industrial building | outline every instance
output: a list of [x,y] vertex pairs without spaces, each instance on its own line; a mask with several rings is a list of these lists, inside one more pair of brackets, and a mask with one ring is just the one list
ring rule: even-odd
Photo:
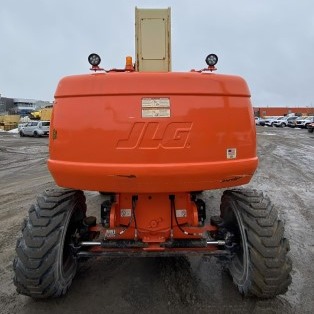
[[32,112],[48,106],[52,106],[52,103],[48,101],[37,100],[33,99],[13,98],[9,98],[3,97],[2,98],[0,94],[0,115],[9,114],[15,114],[19,115],[23,117],[28,115]]

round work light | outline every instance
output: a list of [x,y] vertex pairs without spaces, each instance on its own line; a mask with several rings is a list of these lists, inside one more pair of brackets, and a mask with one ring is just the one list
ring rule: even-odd
[[215,54],[209,54],[206,58],[205,60],[208,66],[215,66],[217,64],[218,60],[218,56]]
[[90,64],[90,65],[94,66],[98,66],[100,64],[101,60],[100,56],[97,54],[93,53],[88,56],[88,61]]

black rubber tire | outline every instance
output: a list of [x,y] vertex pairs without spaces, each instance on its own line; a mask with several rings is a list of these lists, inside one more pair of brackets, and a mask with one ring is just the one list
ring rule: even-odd
[[286,123],[282,123],[281,126],[282,127],[286,127]]
[[22,237],[17,240],[16,250],[17,256],[14,260],[13,266],[14,272],[14,283],[17,288],[17,292],[34,298],[40,298],[57,297],[65,294],[70,286],[77,270],[77,261],[74,257],[67,243],[71,242],[71,236],[85,217],[86,211],[85,197],[82,191],[78,191],[67,189],[55,188],[46,191],[37,198],[37,202],[31,206],[28,217],[22,226]]
[[277,211],[271,203],[268,197],[264,196],[262,192],[254,190],[235,189],[225,191],[222,197],[221,208],[221,216],[227,228],[234,233],[240,244],[239,249],[233,257],[228,265],[228,269],[240,293],[246,296],[255,296],[261,298],[272,298],[280,294],[284,294],[287,290],[291,282],[291,278],[290,274],[292,267],[291,260],[287,254],[290,249],[288,240],[283,236],[284,232],[284,227],[283,222],[279,220]]
[[21,130],[19,133],[20,137],[24,137],[25,136],[23,132]]
[[313,133],[314,128],[313,130],[313,128],[308,128],[308,132],[311,133]]
[[33,133],[34,137],[39,137],[38,133],[36,131]]

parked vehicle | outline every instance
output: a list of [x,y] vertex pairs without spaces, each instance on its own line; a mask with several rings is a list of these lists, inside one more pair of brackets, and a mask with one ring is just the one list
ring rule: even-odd
[[261,118],[260,117],[259,124],[261,126],[265,126],[265,119]]
[[289,120],[287,126],[291,128],[295,128],[296,124],[296,122],[299,118],[300,119],[304,117],[298,117],[294,120]]
[[285,118],[287,117],[283,116],[281,117],[280,117],[272,121],[272,126],[278,126],[276,124],[280,123],[280,122],[285,120]]
[[19,123],[18,126],[18,132],[20,132],[22,128],[23,128],[28,124],[26,123]]
[[312,123],[310,123],[307,127],[309,133],[313,133],[314,129],[314,122]]
[[47,136],[49,135],[50,121],[30,121],[32,122],[28,122],[25,126],[21,126],[19,133],[21,137],[26,136],[35,136],[33,137]]
[[255,124],[258,125],[264,125],[264,119],[259,117],[255,117]]
[[294,121],[298,118],[297,116],[293,116],[289,117],[285,116],[287,117],[283,117],[279,118],[273,122],[273,125],[277,127],[286,127],[288,125],[289,121]]
[[265,120],[265,126],[270,126],[271,128],[274,124],[274,121],[278,120],[280,118],[284,118],[284,116],[279,116],[277,117],[269,117],[266,119]]
[[296,121],[296,125],[294,126],[301,128],[307,128],[307,126],[313,122],[314,122],[314,116],[309,116],[307,117],[302,117],[301,119],[297,119]]

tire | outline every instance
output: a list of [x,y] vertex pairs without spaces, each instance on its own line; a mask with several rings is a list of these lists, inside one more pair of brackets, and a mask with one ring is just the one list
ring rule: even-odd
[[313,128],[308,128],[308,132],[311,133],[313,133],[314,128],[313,130]]
[[17,256],[14,260],[13,266],[14,272],[14,283],[17,288],[17,292],[34,298],[40,298],[57,297],[65,294],[70,286],[77,270],[77,261],[73,255],[70,248],[67,244],[71,242],[71,237],[84,219],[86,211],[85,197],[82,191],[78,191],[58,188],[54,188],[46,191],[37,198],[37,202],[30,207],[29,216],[24,222],[22,229],[22,237],[18,239],[16,247]]
[[286,123],[282,123],[281,126],[282,127],[286,127]]
[[292,264],[290,259],[287,255],[290,249],[288,240],[283,237],[284,229],[283,222],[278,219],[277,211],[270,202],[269,198],[263,195],[263,193],[255,190],[247,190],[238,189],[225,191],[222,197],[221,208],[221,218],[223,219],[225,227],[235,235],[235,239],[239,244],[238,248],[228,265],[228,269],[240,293],[246,296],[255,296],[261,298],[272,298],[280,294],[284,294],[287,290],[291,282],[291,278],[290,273],[292,268]]
[[36,137],[40,137],[39,136],[37,132],[36,130],[33,134],[35,138]]
[[21,130],[19,133],[20,137],[24,137],[25,136],[23,132]]

